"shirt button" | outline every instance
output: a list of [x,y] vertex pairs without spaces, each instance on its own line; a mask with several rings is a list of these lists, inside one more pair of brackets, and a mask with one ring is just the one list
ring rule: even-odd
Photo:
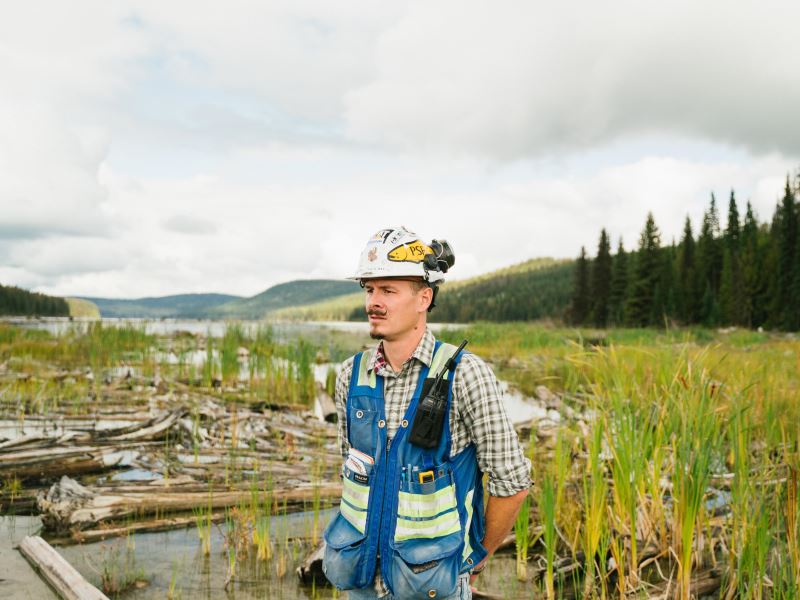
[[363,418],[364,414],[362,410],[358,410],[356,413],[356,417],[360,419],[361,418]]
[[408,421],[405,419],[403,419],[401,423],[402,427],[405,428],[408,426]]
[[381,419],[378,423],[378,427],[381,428],[385,427],[385,421]]

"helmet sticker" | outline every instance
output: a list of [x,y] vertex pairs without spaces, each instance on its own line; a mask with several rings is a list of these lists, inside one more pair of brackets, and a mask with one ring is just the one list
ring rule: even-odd
[[377,258],[377,248],[373,247],[369,250],[368,255],[368,259],[370,262],[374,262]]
[[392,229],[384,229],[377,232],[370,238],[369,242],[377,242],[381,243],[385,242],[388,237],[394,230]]
[[399,227],[401,228],[394,230],[389,231],[394,234],[389,238],[385,239],[384,242],[390,244],[388,245],[393,245],[397,243],[400,239],[407,235],[413,235],[403,227]]
[[420,240],[416,240],[408,244],[403,244],[395,248],[388,253],[389,260],[395,262],[406,262],[419,263],[423,261],[425,254],[432,252],[430,248],[422,243]]

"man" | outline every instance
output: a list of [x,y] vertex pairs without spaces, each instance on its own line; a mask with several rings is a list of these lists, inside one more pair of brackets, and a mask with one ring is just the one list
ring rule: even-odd
[[[371,338],[381,340],[375,348],[346,360],[337,380],[335,397],[344,465],[342,469],[343,494],[339,512],[325,531],[326,548],[323,568],[331,583],[350,592],[350,599],[397,598],[471,598],[470,585],[512,527],[530,485],[530,467],[504,409],[501,390],[490,368],[480,358],[436,341],[425,323],[445,273],[455,262],[447,242],[422,243],[414,233],[402,228],[380,230],[367,242],[355,278],[363,285]],[[487,474],[489,499],[484,516],[482,474]],[[444,392],[436,396],[434,380],[437,375],[444,377]]]

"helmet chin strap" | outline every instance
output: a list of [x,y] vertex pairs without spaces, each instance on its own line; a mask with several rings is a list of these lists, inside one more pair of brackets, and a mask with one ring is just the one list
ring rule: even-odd
[[428,283],[428,286],[432,289],[432,293],[433,293],[431,302],[427,310],[430,313],[435,306],[436,299],[439,289],[438,283]]

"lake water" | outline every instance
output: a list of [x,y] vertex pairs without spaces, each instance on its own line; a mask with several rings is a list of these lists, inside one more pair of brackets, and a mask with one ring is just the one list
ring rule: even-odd
[[[190,319],[103,318],[98,321],[109,326],[131,326],[143,328],[147,333],[165,335],[180,332],[188,332],[194,334],[211,335],[215,337],[223,336],[228,326],[233,323],[240,325],[247,331],[253,331],[265,325],[271,326],[276,334],[281,337],[289,337],[313,333],[320,330],[325,330],[368,335],[368,322],[334,321],[233,321]],[[48,331],[55,335],[63,334],[73,328],[85,329],[89,324],[99,322],[95,319],[90,319],[55,317],[27,318],[17,317],[3,317],[0,321],[26,328]],[[433,323],[428,326],[435,332],[444,329],[456,329],[465,327],[465,324]]]

